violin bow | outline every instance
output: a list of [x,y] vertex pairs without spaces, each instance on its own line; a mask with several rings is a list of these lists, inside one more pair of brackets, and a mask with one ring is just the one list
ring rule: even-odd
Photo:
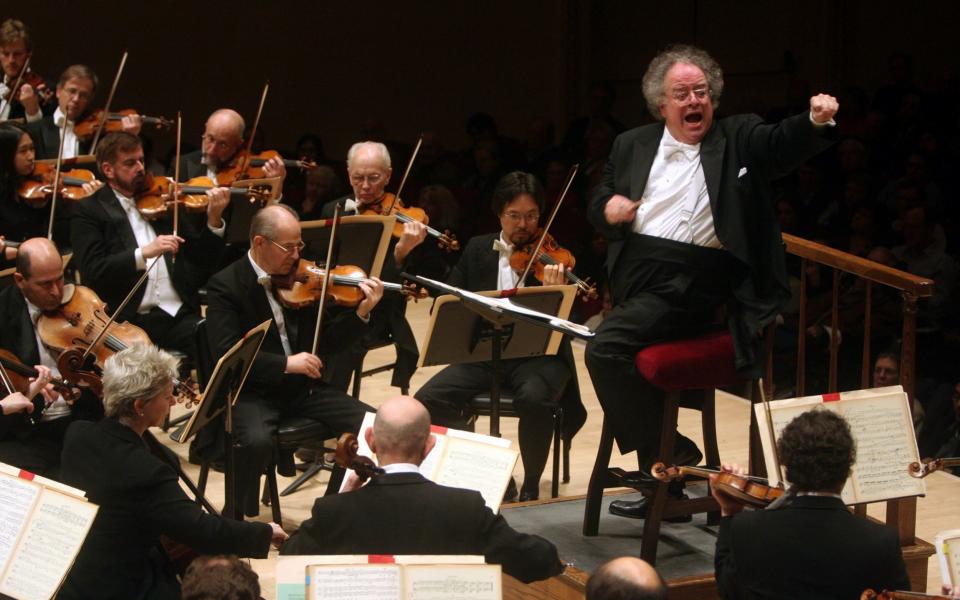
[[781,486],[785,486],[785,479],[780,462],[775,436],[771,409],[765,391],[764,381],[761,377],[758,381],[758,386],[765,412],[766,423],[769,433],[772,446],[772,451],[774,462],[774,467],[776,470]]
[[253,126],[249,134],[240,163],[238,173],[238,177],[242,177],[247,169],[252,150],[252,146],[259,124],[269,88],[269,79],[265,84],[262,92],[257,112],[255,118]]
[[[177,131],[176,140],[175,165],[175,172],[172,187],[173,215],[173,225],[172,232],[174,236],[178,236],[179,214],[178,208],[179,204],[179,195],[178,191],[180,172],[181,133],[181,113],[178,109],[177,116]],[[175,254],[172,258],[173,262],[177,259]]]
[[391,204],[385,212],[385,214],[390,214],[394,206],[399,199],[415,160],[422,145],[423,138],[423,134],[421,133],[405,169],[405,170]]
[[90,153],[94,154],[107,119],[109,118],[110,110],[114,96],[129,53],[125,50],[123,54],[103,111],[90,147]]
[[60,134],[60,140],[57,159],[56,161],[52,194],[48,227],[48,239],[53,241],[53,232],[56,209],[60,184],[60,178],[63,160],[63,156],[65,144],[65,137],[68,120],[66,114],[64,114]]
[[28,56],[14,84],[9,93],[9,98],[0,98],[0,112],[1,114],[7,105],[12,105],[14,99],[14,95],[17,91],[24,77],[28,70],[31,58],[32,57]]
[[568,192],[579,169],[579,163],[572,165],[569,171],[561,193],[552,211],[546,224],[544,225],[542,234],[535,247],[530,259],[517,283],[518,288],[523,286],[535,261],[539,259],[540,252],[547,235],[549,227],[551,226],[559,210],[564,199]]
[[317,356],[321,332],[323,316],[323,309],[329,284],[331,277],[331,263],[337,227],[341,214],[342,207],[338,201],[334,206],[334,211],[330,237],[328,244],[328,248],[324,268],[324,279],[321,288],[321,294],[318,303],[318,312],[315,329],[312,347],[312,353]]
[[158,262],[164,258],[162,254],[155,258],[153,262],[146,268],[143,274],[131,289],[127,295],[105,324],[103,325],[101,330],[85,350],[81,358],[81,362],[85,361],[95,347],[102,339],[108,330],[109,326],[113,323],[129,302],[138,289],[142,286],[147,279],[151,270],[155,267]]

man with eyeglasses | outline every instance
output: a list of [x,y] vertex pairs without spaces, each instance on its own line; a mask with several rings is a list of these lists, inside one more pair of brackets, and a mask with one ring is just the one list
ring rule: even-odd
[[[539,498],[539,483],[548,457],[553,428],[553,409],[559,401],[564,407],[565,435],[569,440],[586,418],[580,400],[572,353],[567,341],[558,355],[500,361],[500,372],[504,383],[513,392],[514,404],[519,415],[519,445],[525,476],[518,496],[522,502]],[[499,219],[502,231],[470,238],[460,259],[447,279],[448,284],[471,291],[502,290],[538,284],[531,274],[523,285],[519,280],[520,274],[510,266],[510,258],[514,250],[535,241],[544,204],[544,193],[541,185],[532,174],[516,171],[502,177],[493,192],[491,207]],[[466,407],[475,395],[490,391],[493,373],[491,362],[448,365],[415,393],[415,397],[428,407],[434,424],[461,429],[472,429],[471,416]],[[544,285],[566,284],[561,265],[545,266]],[[508,491],[508,501],[517,495],[515,487]]]
[[[56,87],[57,107],[53,114],[28,124],[28,129],[35,143],[37,160],[57,158],[60,149],[61,133],[63,131],[63,159],[71,158],[89,153],[92,139],[81,140],[74,132],[75,125],[85,117],[97,90],[98,78],[90,67],[78,64],[69,67],[63,71]],[[135,135],[139,134],[143,122],[138,115],[124,116],[121,123],[123,131]],[[67,123],[65,131],[61,128],[65,118]]]
[[[723,90],[722,70],[715,60],[698,47],[679,45],[667,48],[652,60],[642,81],[649,112],[663,122],[621,133],[614,142],[602,182],[594,192],[588,216],[591,223],[609,241],[607,261],[613,307],[586,348],[586,363],[598,397],[622,453],[637,450],[642,473],[657,459],[662,393],[640,376],[633,361],[639,349],[654,343],[697,335],[725,325],[718,321],[718,309],[726,307],[726,323],[734,339],[737,369],[747,377],[759,376],[761,364],[760,333],[789,297],[782,244],[769,181],[791,171],[829,145],[823,136],[839,107],[835,98],[822,94],[810,98],[810,111],[769,126],[753,114],[714,120],[714,111]],[[697,464],[703,456],[692,440],[679,435],[673,455],[678,464]],[[611,513],[634,518],[646,517],[646,501],[614,501]]]
[[[106,135],[100,142],[96,151],[97,165],[109,185],[77,204],[71,223],[71,239],[76,263],[84,284],[92,288],[113,311],[117,309],[144,273],[149,269],[147,278],[118,316],[118,321],[127,321],[144,329],[153,343],[162,348],[175,351],[192,359],[194,355],[194,329],[200,318],[200,302],[198,290],[215,267],[223,250],[223,237],[226,225],[222,216],[230,195],[228,188],[214,188],[208,191],[208,204],[205,215],[190,215],[181,209],[176,232],[171,209],[165,217],[149,220],[137,210],[136,197],[146,186],[143,148],[139,138],[128,133],[118,132]],[[190,368],[192,361],[185,361],[184,371]]]
[[[213,357],[221,356],[248,331],[266,320],[271,324],[233,412],[235,439],[238,445],[236,456],[239,507],[247,516],[257,516],[259,509],[259,479],[271,459],[277,424],[282,417],[297,416],[324,422],[333,436],[358,431],[365,412],[373,409],[321,381],[325,363],[319,357],[342,351],[364,335],[371,312],[383,295],[383,284],[373,277],[360,283],[364,298],[356,308],[328,308],[324,317],[319,347],[315,353],[312,347],[317,316],[317,306],[294,309],[283,306],[275,296],[271,276],[288,274],[297,262],[304,246],[296,213],[286,205],[276,204],[260,210],[252,219],[249,238],[251,250],[211,278],[208,284],[207,331]],[[331,489],[337,490],[339,477],[331,477]],[[235,507],[224,507],[227,514]]]
[[[0,23],[0,122],[7,120],[15,120],[23,122],[32,122],[41,120],[43,115],[52,113],[56,105],[51,83],[30,69],[23,73],[26,62],[31,59],[33,51],[32,37],[29,29],[22,21],[11,18]],[[19,78],[22,86],[14,93],[11,89]],[[32,73],[35,84],[25,83],[25,78]]]
[[[388,295],[373,311],[370,327],[364,339],[346,352],[328,359],[325,379],[333,385],[346,390],[356,365],[366,352],[366,348],[388,339],[394,344],[397,354],[397,362],[393,372],[391,384],[406,393],[411,376],[415,371],[419,356],[416,340],[406,319],[406,299],[397,295]],[[387,146],[378,142],[365,141],[353,144],[347,153],[347,167],[352,193],[326,204],[321,210],[321,218],[332,218],[336,203],[341,204],[343,216],[360,214],[371,208],[379,212],[392,174],[391,158]],[[442,278],[445,274],[445,266],[434,243],[423,243],[426,237],[426,226],[418,222],[404,223],[402,236],[391,240],[381,274],[383,281],[400,283],[400,273],[405,271],[433,278]],[[384,211],[390,206],[382,206]]]

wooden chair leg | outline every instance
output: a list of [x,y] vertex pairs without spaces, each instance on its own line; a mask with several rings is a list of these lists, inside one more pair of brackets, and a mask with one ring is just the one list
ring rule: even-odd
[[562,440],[563,464],[563,483],[570,483],[570,441],[564,437]]
[[562,428],[563,412],[562,408],[558,407],[555,411],[554,416],[554,429],[552,455],[552,470],[551,493],[551,498],[557,498],[559,494],[560,464],[561,428]]
[[600,512],[602,504],[603,492],[608,475],[607,471],[614,441],[612,430],[607,424],[604,417],[601,436],[594,465],[588,485],[587,495],[585,500],[584,517],[582,533],[586,536],[594,536],[598,534]]
[[720,461],[718,443],[716,429],[716,415],[715,390],[705,390],[701,412],[701,421],[704,443],[704,452],[707,467],[719,467]]
[[[641,558],[651,564],[655,565],[663,511],[668,501],[668,490],[669,484],[662,482],[657,485],[653,494],[648,500],[647,511],[647,516],[644,522],[643,533],[641,545]],[[669,394],[664,403],[660,441],[659,460],[667,464],[673,464],[673,450],[676,437],[676,429],[679,406],[677,397]]]
[[275,523],[282,524],[282,520],[279,497],[277,477],[275,468],[271,467],[267,474],[267,485],[269,492],[270,502],[273,520]]
[[205,493],[205,490],[207,483],[210,466],[209,462],[203,462],[201,465],[200,472],[198,478],[197,486],[199,491],[196,501],[197,505],[202,505],[202,499]]

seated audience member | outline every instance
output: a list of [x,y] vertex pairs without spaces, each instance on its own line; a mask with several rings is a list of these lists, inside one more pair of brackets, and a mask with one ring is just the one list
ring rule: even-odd
[[386,401],[378,410],[373,428],[366,431],[366,439],[386,474],[374,476],[366,486],[356,489],[357,480],[348,481],[349,492],[318,498],[313,506],[312,515],[281,549],[281,554],[377,554],[484,555],[488,563],[502,564],[503,572],[525,582],[545,579],[562,572],[563,568],[553,543],[537,536],[519,533],[510,527],[502,515],[494,515],[478,492],[441,486],[426,479],[419,472],[419,466],[436,442],[431,433],[428,411],[414,398],[401,396]]
[[182,593],[181,600],[259,600],[261,592],[258,575],[252,569],[248,563],[232,555],[227,556],[220,555],[216,556],[202,556],[195,559],[187,568],[182,580]]
[[[723,599],[858,598],[865,589],[910,590],[896,530],[854,515],[845,506],[840,495],[856,457],[855,445],[849,426],[843,418],[828,410],[811,410],[796,417],[783,430],[777,444],[780,460],[786,470],[786,478],[792,485],[789,499],[777,509],[742,512],[744,505],[713,485],[712,493],[720,505],[722,517],[716,546],[715,563],[717,587]],[[743,475],[743,470],[735,465],[724,465],[723,470]]]
[[150,451],[143,438],[149,427],[160,427],[174,402],[172,392],[177,370],[177,359],[153,346],[139,344],[115,354],[106,361],[103,374],[103,398],[107,418],[95,423],[80,421],[71,424],[64,441],[61,472],[63,482],[85,491],[89,500],[99,506],[98,513],[58,597],[62,599],[180,599],[180,586],[159,549],[161,534],[200,553],[226,553],[265,558],[271,542],[277,545],[288,537],[279,524],[238,521],[206,513],[185,494],[171,465]]
[[608,561],[599,567],[589,578],[586,588],[586,600],[667,600],[667,588],[662,579],[650,564],[638,558],[625,556]]

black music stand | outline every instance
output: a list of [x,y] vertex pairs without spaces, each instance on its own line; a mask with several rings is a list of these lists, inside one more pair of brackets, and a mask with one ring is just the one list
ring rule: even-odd
[[566,320],[573,302],[576,287],[571,285],[522,288],[510,291],[509,295],[498,292],[473,293],[434,280],[404,273],[403,277],[424,286],[450,294],[437,298],[433,307],[429,329],[418,367],[435,365],[490,361],[492,365],[490,436],[500,437],[499,423],[500,413],[500,363],[501,359],[524,358],[556,354],[563,334],[587,340],[595,334],[587,328]]
[[[380,277],[395,222],[395,217],[374,215],[342,216],[338,224],[338,233],[333,256],[331,261],[331,265],[352,265],[360,268],[371,277]],[[306,247],[301,256],[319,263],[325,259],[329,243],[332,219],[301,222],[301,235]]]
[[232,409],[244,384],[250,369],[270,326],[271,321],[267,320],[251,330],[219,359],[195,410],[184,427],[169,436],[179,443],[184,443],[224,412],[224,444],[225,508],[229,508],[233,514],[225,514],[221,515],[242,521],[242,515],[236,497]]

